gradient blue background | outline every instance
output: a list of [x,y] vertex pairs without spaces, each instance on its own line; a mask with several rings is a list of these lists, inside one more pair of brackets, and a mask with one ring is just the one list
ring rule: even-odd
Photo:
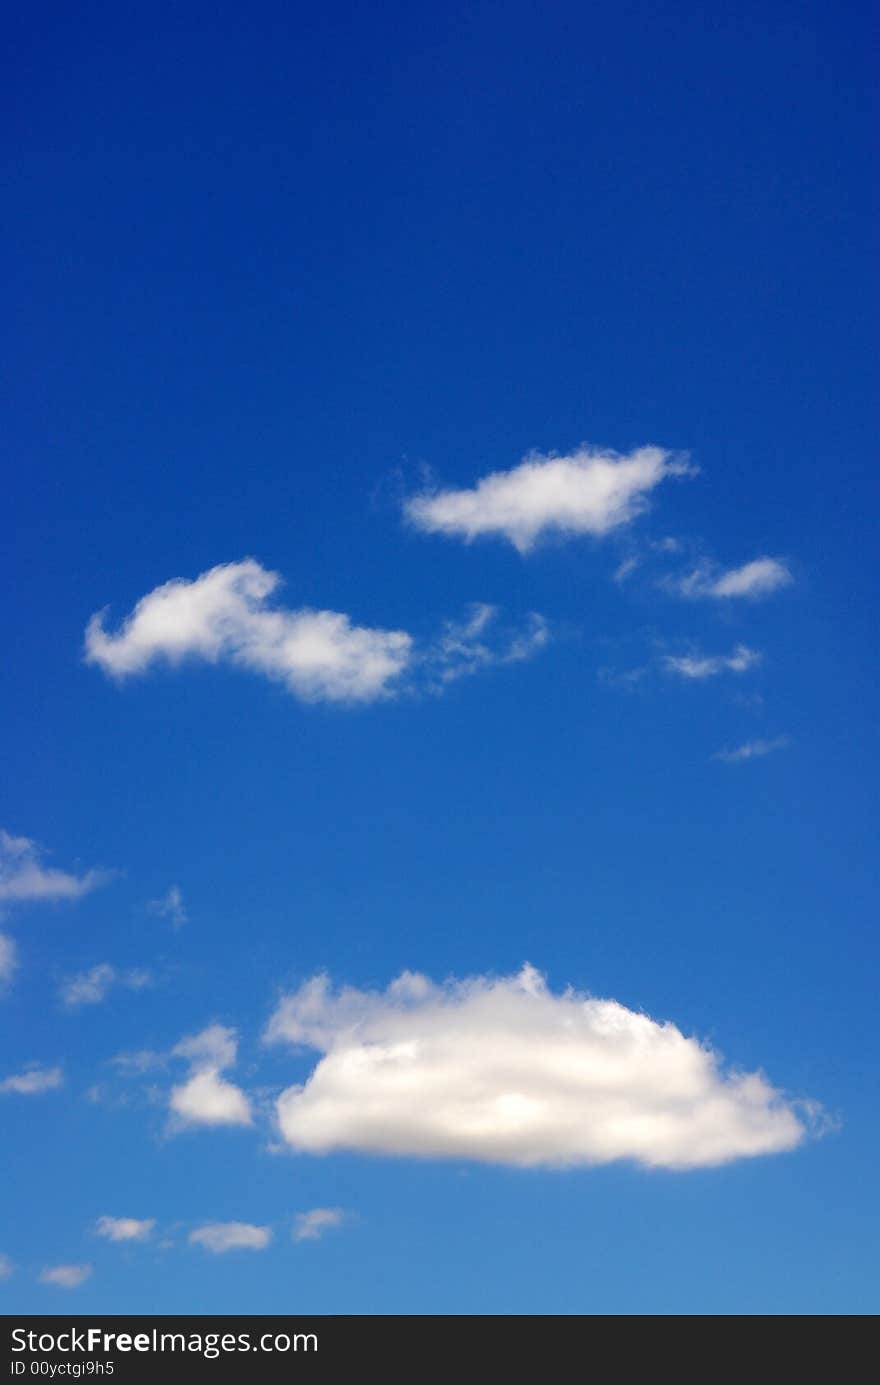
[[[2,1312],[852,1312],[877,1310],[876,437],[871,371],[869,8],[861,4],[473,3],[466,5],[34,6],[7,12],[2,151],[4,541],[1,824],[51,845],[54,864],[115,867],[114,883],[75,906],[20,908],[2,921],[22,949],[22,974],[1,1008],[3,1073],[33,1058],[67,1065],[64,1092],[2,1101],[4,1185],[0,1246],[19,1268],[0,1288]],[[164,1048],[215,1018],[242,1030],[239,1080],[256,1085],[294,1081],[302,1061],[260,1051],[259,1032],[279,990],[323,967],[350,984],[383,985],[405,965],[440,975],[516,970],[525,959],[567,983],[675,1022],[841,1118],[840,1131],[789,1155],[676,1176],[616,1167],[558,1175],[434,1162],[273,1156],[251,1131],[164,1137],[161,1105],[84,1099],[119,1049]],[[80,660],[86,618],[109,602],[118,617],[157,583],[251,554],[286,577],[285,599],[427,634],[473,599],[544,612],[565,632],[533,663],[457,683],[445,697],[351,710],[302,706],[262,679],[192,668],[116,687]],[[672,600],[645,579],[614,585],[615,543],[550,544],[525,560],[501,542],[463,546],[406,532],[397,503],[427,465],[452,484],[513,464],[531,447],[566,450],[584,439],[624,450],[647,441],[692,452],[701,476],[663,489],[639,534],[696,536],[726,565],[771,552],[791,561],[797,585],[770,601],[730,611]],[[598,670],[637,661],[654,636],[765,649],[760,710],[735,703],[730,685],[613,687]],[[99,961],[155,967],[162,985],[70,1016],[54,999],[60,978]],[[180,1243],[190,1224],[216,1218],[277,1224],[270,1251],[213,1258]],[[103,1212],[182,1224],[175,1249],[96,1243],[87,1228]],[[284,1220],[313,1205],[345,1205],[357,1218],[318,1244],[291,1245]],[[782,733],[793,739],[784,753],[738,767],[710,761],[719,746]],[[95,1277],[73,1294],[35,1283],[42,1264],[88,1260]],[[144,907],[177,881],[191,919],[177,934]]]

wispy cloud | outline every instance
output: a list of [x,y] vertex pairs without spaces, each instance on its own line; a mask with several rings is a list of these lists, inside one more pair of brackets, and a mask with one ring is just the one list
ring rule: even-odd
[[11,1075],[0,1081],[0,1093],[6,1093],[24,1095],[36,1095],[60,1088],[64,1082],[63,1071],[60,1066],[48,1067],[37,1064],[30,1064],[20,1073]]
[[340,1227],[345,1219],[344,1208],[319,1207],[297,1214],[292,1233],[294,1241],[318,1240],[329,1230]]
[[654,640],[654,644],[661,649],[646,662],[624,670],[605,665],[599,671],[600,680],[610,685],[631,689],[657,671],[690,682],[703,682],[724,674],[744,674],[756,668],[762,661],[761,653],[742,643],[738,644],[727,654],[707,654],[692,644],[684,653],[669,653],[667,641]]
[[149,911],[159,917],[166,919],[176,928],[182,927],[188,920],[188,913],[184,903],[182,892],[179,886],[175,884],[169,888],[166,894],[148,903],[147,907]]
[[756,739],[748,741],[734,748],[724,748],[716,752],[712,758],[729,764],[742,763],[757,758],[761,758],[790,745],[791,739],[787,734],[771,739]]
[[155,1218],[143,1219],[103,1215],[98,1218],[95,1227],[95,1233],[102,1238],[115,1242],[143,1241],[149,1239],[156,1224]]
[[224,1126],[253,1124],[249,1100],[242,1089],[222,1077],[223,1071],[235,1063],[237,1054],[237,1038],[235,1029],[215,1024],[177,1044],[173,1051],[175,1056],[187,1059],[190,1064],[190,1075],[187,1081],[173,1088],[168,1102],[177,1126]]
[[11,1277],[14,1272],[14,1264],[10,1257],[4,1253],[0,1253],[0,1280],[5,1280]]
[[613,580],[618,583],[623,583],[637,570],[641,563],[640,557],[636,555],[630,555],[621,561],[618,565],[613,574]]
[[287,1089],[276,1103],[280,1132],[293,1149],[319,1154],[337,1150],[478,1160],[526,1167],[588,1165],[626,1159],[648,1166],[687,1169],[791,1149],[805,1138],[808,1122],[803,1110],[757,1073],[725,1071],[716,1053],[667,1022],[659,1022],[613,1001],[593,999],[568,989],[557,996],[534,968],[526,965],[517,976],[474,978],[437,985],[419,974],[403,973],[382,994],[346,988],[334,995],[326,977],[317,977],[281,1001],[267,1027],[266,1040],[314,1048],[323,1055],[308,1079]]
[[785,562],[777,558],[761,557],[736,568],[721,570],[709,563],[700,564],[685,576],[667,580],[666,584],[682,596],[693,599],[701,598],[726,599],[736,598],[757,599],[767,596],[791,584],[794,578]]
[[146,1049],[119,1053],[109,1060],[123,1075],[139,1076],[146,1072],[158,1069],[165,1066],[168,1061],[168,1054]]
[[698,651],[683,655],[664,655],[661,660],[662,666],[666,672],[690,680],[703,680],[728,672],[740,674],[751,670],[761,662],[761,653],[743,644],[738,644],[728,655],[706,655]]
[[584,445],[567,455],[532,453],[511,470],[495,472],[481,478],[473,488],[439,490],[414,496],[405,502],[404,511],[409,522],[423,531],[458,537],[468,541],[490,534],[508,539],[521,554],[527,554],[547,534],[602,536],[629,523],[646,508],[648,495],[666,478],[693,474],[695,468],[683,458],[659,447],[645,446],[625,455]]
[[6,934],[0,934],[0,987],[10,982],[17,968],[18,963],[17,954],[17,948],[14,940]]
[[220,1254],[239,1249],[263,1250],[270,1244],[272,1237],[271,1228],[242,1222],[216,1222],[206,1224],[192,1231],[188,1238],[191,1244],[199,1245],[214,1254]]
[[484,603],[474,603],[464,620],[447,622],[440,636],[425,654],[423,661],[429,683],[438,681],[441,686],[465,676],[469,676],[495,664],[507,664],[528,660],[545,647],[550,637],[547,622],[538,613],[531,613],[525,627],[512,631],[498,630],[498,607]]
[[42,1283],[66,1289],[74,1289],[81,1286],[92,1275],[92,1266],[88,1264],[62,1264],[43,1268],[39,1278]]
[[60,986],[59,994],[63,1005],[70,1009],[102,1003],[114,987],[137,991],[149,986],[153,979],[148,971],[141,969],[120,970],[108,963],[102,963],[69,978]]
[[104,883],[109,877],[107,872],[93,869],[79,876],[44,864],[45,851],[36,842],[26,837],[13,835],[0,828],[0,902],[23,902],[69,900],[77,899]]

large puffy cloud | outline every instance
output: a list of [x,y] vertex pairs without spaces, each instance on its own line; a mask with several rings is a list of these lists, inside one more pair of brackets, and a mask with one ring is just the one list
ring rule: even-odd
[[584,446],[565,456],[532,453],[511,470],[492,473],[480,479],[473,488],[441,490],[412,497],[405,503],[405,514],[412,524],[425,531],[460,537],[468,541],[483,535],[499,535],[509,540],[522,554],[528,553],[542,536],[554,532],[568,536],[586,534],[601,536],[632,521],[646,507],[648,494],[667,477],[689,474],[694,470],[687,462],[656,446],[641,447],[626,455]]
[[658,1022],[612,1001],[589,998],[570,990],[554,995],[538,972],[528,965],[516,976],[434,984],[418,974],[404,973],[381,994],[348,989],[334,993],[325,977],[317,977],[281,1001],[267,1027],[266,1040],[313,1048],[324,1054],[305,1083],[285,1090],[276,1103],[279,1128],[291,1148],[316,1154],[343,1149],[385,1154],[461,1158],[523,1166],[595,1165],[626,1158],[647,1166],[683,1169],[720,1164],[738,1158],[792,1149],[805,1138],[807,1117],[758,1073],[728,1072],[712,1051],[668,1022]]
[[35,841],[23,836],[16,836],[0,829],[0,902],[18,902],[78,899],[107,880],[107,873],[91,869],[81,876],[45,865],[43,849]]
[[191,656],[214,662],[227,660],[281,681],[304,700],[364,701],[380,696],[408,662],[412,640],[406,632],[354,626],[346,615],[330,611],[275,609],[267,603],[281,582],[279,576],[249,559],[215,567],[192,581],[172,580],[141,599],[116,635],[106,633],[102,613],[92,617],[86,631],[86,657],[117,677],[137,673],[161,659],[174,663]]
[[181,1041],[173,1050],[174,1055],[188,1060],[191,1068],[188,1080],[172,1089],[168,1105],[178,1125],[197,1126],[251,1125],[252,1117],[249,1100],[242,1090],[222,1076],[223,1071],[235,1063],[237,1051],[236,1030],[217,1024]]
[[723,600],[733,598],[758,599],[769,595],[791,584],[794,579],[789,567],[779,558],[762,557],[748,562],[739,567],[719,571],[710,564],[702,564],[673,584],[678,593],[688,598],[711,598]]
[[[446,625],[439,639],[420,647],[406,631],[356,626],[346,615],[331,611],[291,610],[269,605],[281,579],[252,559],[215,567],[191,581],[173,580],[142,597],[116,634],[106,632],[103,612],[91,617],[85,637],[86,658],[117,678],[140,673],[159,660],[175,664],[191,657],[214,663],[226,661],[283,682],[291,692],[305,701],[367,702],[426,685],[434,687],[493,663],[509,663],[528,658],[547,642],[547,628],[539,615],[531,614],[523,631],[487,636],[497,614],[495,607],[475,605],[463,623]],[[163,909],[175,922],[178,913]]]

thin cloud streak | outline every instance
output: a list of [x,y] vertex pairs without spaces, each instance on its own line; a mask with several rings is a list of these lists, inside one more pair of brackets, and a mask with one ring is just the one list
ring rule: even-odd
[[740,764],[756,758],[762,758],[787,747],[791,744],[791,739],[787,734],[771,739],[756,739],[748,741],[734,748],[724,748],[714,753],[712,759],[729,764]]

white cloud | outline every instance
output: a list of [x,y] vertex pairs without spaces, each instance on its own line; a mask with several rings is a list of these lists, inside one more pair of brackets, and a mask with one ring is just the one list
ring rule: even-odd
[[123,1052],[116,1055],[109,1061],[125,1075],[140,1075],[148,1071],[163,1067],[167,1061],[167,1055],[152,1050],[144,1049],[132,1052]]
[[712,656],[696,653],[681,656],[665,655],[662,659],[663,668],[668,672],[689,680],[701,680],[713,677],[725,672],[744,673],[755,667],[761,660],[760,653],[742,644],[737,644],[730,654]]
[[104,1215],[97,1219],[95,1230],[97,1235],[115,1242],[142,1241],[149,1238],[156,1224],[156,1219],[139,1219],[127,1217],[122,1218]]
[[746,742],[735,748],[725,748],[716,752],[713,758],[723,762],[732,764],[745,762],[754,758],[761,758],[789,745],[791,739],[787,736],[780,736],[772,739],[757,739]]
[[718,572],[711,564],[701,564],[690,573],[671,584],[682,595],[689,598],[710,598],[723,599],[740,597],[754,599],[769,595],[793,582],[793,576],[787,565],[779,559],[764,557],[749,562],[739,567]]
[[[529,658],[548,642],[548,629],[542,617],[532,612],[521,630],[498,632],[496,607],[475,603],[463,622],[447,622],[438,639],[418,644],[410,633],[353,626],[347,616],[332,612],[275,608],[267,602],[281,580],[252,559],[213,568],[192,581],[174,580],[143,597],[115,636],[105,632],[102,613],[91,619],[86,633],[86,656],[116,678],[139,673],[160,659],[175,664],[188,657],[239,665],[285,683],[290,691],[305,701],[366,702],[440,685],[493,664],[508,664]],[[180,889],[173,885],[168,894],[148,907],[178,925],[187,920]]]
[[192,1125],[251,1125],[252,1119],[248,1099],[241,1089],[226,1080],[215,1071],[208,1069],[196,1073],[185,1083],[173,1089],[170,1099],[170,1108],[184,1123]]
[[237,1054],[237,1037],[235,1029],[218,1024],[214,1024],[192,1036],[186,1037],[179,1042],[172,1051],[174,1055],[188,1059],[197,1068],[207,1067],[221,1069],[231,1066],[235,1063]]
[[624,583],[641,564],[641,558],[636,555],[631,555],[620,562],[613,574],[613,580],[618,583]]
[[480,1160],[528,1167],[590,1165],[628,1158],[646,1166],[687,1169],[794,1148],[805,1138],[806,1128],[800,1111],[760,1074],[726,1071],[715,1053],[671,1024],[657,1022],[614,1001],[591,999],[570,990],[554,995],[536,970],[528,965],[516,976],[435,983],[406,971],[381,994],[347,988],[333,994],[326,977],[316,977],[280,1003],[267,1026],[266,1039],[314,1048],[324,1054],[306,1082],[283,1091],[276,1105],[280,1131],[293,1149],[318,1154],[336,1150]]
[[463,621],[449,621],[444,625],[441,635],[427,651],[423,659],[428,680],[442,686],[463,676],[469,676],[493,665],[520,662],[533,657],[549,641],[549,630],[545,619],[536,613],[531,613],[525,626],[516,632],[497,632],[498,609],[487,603],[473,603]]
[[13,1093],[23,1095],[33,1095],[56,1089],[63,1085],[63,1071],[61,1067],[45,1067],[38,1064],[31,1064],[21,1073],[8,1076],[0,1082],[0,1093]]
[[253,1124],[249,1100],[243,1091],[222,1076],[222,1070],[235,1064],[237,1051],[236,1030],[219,1025],[211,1025],[196,1035],[184,1039],[173,1050],[174,1055],[188,1059],[191,1065],[191,1074],[186,1082],[173,1088],[169,1100],[169,1106],[178,1124],[216,1126]]
[[172,580],[141,599],[116,635],[106,633],[103,612],[91,617],[86,634],[86,658],[117,678],[141,672],[160,659],[175,664],[186,658],[200,658],[213,663],[228,661],[280,681],[305,701],[367,701],[382,696],[409,661],[412,637],[404,632],[355,626],[345,614],[329,611],[276,609],[268,604],[281,579],[252,559],[216,566],[192,581]]
[[345,1213],[342,1208],[315,1208],[305,1212],[297,1214],[292,1232],[294,1241],[315,1240],[319,1239],[329,1230],[341,1226],[345,1219]]
[[14,1264],[10,1257],[6,1254],[0,1253],[0,1280],[5,1280],[11,1277],[14,1271]]
[[63,1004],[68,1008],[75,1009],[82,1006],[102,1003],[112,988],[117,986],[136,991],[143,989],[151,984],[150,972],[138,969],[120,970],[107,963],[102,963],[67,979],[60,988],[59,994]]
[[47,901],[79,898],[104,883],[108,877],[106,872],[91,870],[80,876],[43,864],[44,851],[37,843],[26,837],[14,836],[0,828],[0,902],[16,902]]
[[207,1224],[192,1231],[189,1236],[190,1243],[200,1245],[214,1254],[219,1254],[238,1249],[264,1250],[269,1244],[273,1235],[269,1227],[239,1222],[218,1222]]
[[10,982],[17,968],[17,948],[14,940],[8,935],[0,934],[0,986]]
[[64,1264],[44,1268],[39,1277],[41,1282],[47,1284],[67,1289],[73,1289],[79,1287],[91,1276],[92,1268],[90,1264]]
[[583,445],[567,456],[533,453],[511,470],[488,474],[471,489],[450,489],[413,496],[403,506],[410,523],[425,531],[460,537],[468,541],[483,535],[503,535],[523,554],[528,553],[543,536],[554,532],[568,536],[586,534],[600,536],[628,523],[646,508],[648,495],[664,478],[692,474],[695,468],[663,448],[646,446],[624,455]]
[[151,913],[163,918],[168,919],[175,928],[183,926],[188,920],[188,915],[179,886],[173,884],[165,895],[155,900],[150,901],[147,907]]

